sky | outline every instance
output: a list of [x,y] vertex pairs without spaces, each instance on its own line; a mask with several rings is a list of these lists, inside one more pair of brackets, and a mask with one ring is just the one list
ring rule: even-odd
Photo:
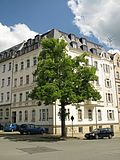
[[23,41],[33,37],[37,34],[42,34],[54,28],[62,31],[68,33],[72,33],[79,37],[83,36],[88,38],[87,39],[96,43],[99,43],[105,46],[106,45],[112,48],[120,49],[120,44],[119,46],[120,38],[120,34],[119,36],[120,30],[120,0],[0,0],[0,52]]

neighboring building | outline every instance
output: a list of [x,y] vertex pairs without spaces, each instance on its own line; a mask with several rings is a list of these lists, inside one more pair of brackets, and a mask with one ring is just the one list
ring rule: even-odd
[[112,61],[113,59],[114,67],[115,80],[116,88],[117,102],[118,111],[119,125],[119,129],[120,127],[120,54],[118,53],[114,53],[116,54],[112,54],[111,57]]
[[[11,70],[3,73],[0,70],[0,82],[2,87],[7,80],[11,87],[6,86],[0,90],[1,99],[0,108],[0,123],[5,123],[6,112],[9,108],[8,121],[19,124],[26,123],[34,123],[45,126],[49,131],[51,133],[56,134],[60,134],[61,130],[60,109],[58,100],[54,105],[46,106],[43,104],[40,106],[37,105],[36,101],[29,99],[28,94],[35,86],[33,73],[36,68],[37,58],[41,49],[40,43],[39,42],[43,37],[64,39],[68,43],[67,48],[67,52],[73,57],[83,53],[84,51],[89,53],[88,60],[90,66],[95,66],[97,70],[96,74],[98,75],[98,81],[94,83],[95,86],[101,94],[102,97],[100,101],[95,102],[91,101],[88,101],[84,103],[78,104],[78,107],[70,105],[66,106],[66,112],[69,113],[66,119],[66,129],[68,134],[72,134],[72,127],[71,116],[74,116],[74,122],[73,120],[74,130],[74,134],[79,135],[89,131],[97,127],[109,127],[113,128],[115,132],[119,132],[118,118],[118,114],[116,94],[115,82],[113,62],[110,57],[110,55],[103,50],[102,46],[96,44],[88,41],[84,38],[79,38],[72,34],[67,34],[63,32],[54,29],[42,35],[38,35],[33,39],[29,39],[28,41],[18,45],[19,47],[14,50],[14,54],[11,54],[9,58],[5,58],[1,57],[0,62],[0,69],[4,69],[4,65],[8,66],[11,62]],[[6,94],[8,102],[4,101],[4,94]],[[6,51],[3,51],[0,55],[4,55]],[[7,97],[10,93],[10,98]],[[11,50],[7,50],[8,53]],[[8,81],[10,76],[10,82]]]

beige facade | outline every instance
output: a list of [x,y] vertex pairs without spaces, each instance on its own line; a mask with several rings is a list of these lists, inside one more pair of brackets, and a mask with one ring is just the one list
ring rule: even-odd
[[[2,93],[7,94],[8,91],[10,95],[8,103],[7,103],[3,99],[0,103],[0,118],[0,123],[5,123],[10,122],[19,124],[28,123],[34,123],[48,128],[49,133],[60,134],[61,132],[60,107],[58,102],[52,105],[46,106],[43,104],[39,106],[36,101],[29,99],[28,95],[35,86],[34,78],[33,74],[36,68],[37,58],[41,49],[39,42],[41,38],[46,37],[62,38],[68,43],[67,50],[68,54],[74,57],[81,54],[85,51],[89,53],[89,56],[87,57],[90,66],[95,66],[97,70],[98,81],[93,84],[100,93],[102,97],[100,101],[96,102],[91,101],[79,104],[79,107],[71,105],[66,106],[66,110],[69,114],[66,118],[66,131],[69,137],[73,134],[76,136],[83,136],[87,132],[97,127],[109,127],[113,128],[115,132],[119,132],[118,117],[118,110],[116,107],[117,105],[114,69],[113,62],[108,54],[104,52],[101,46],[88,41],[84,38],[79,38],[72,34],[67,34],[54,29],[42,35],[37,35],[34,39],[30,39],[26,42],[19,45],[16,50],[12,48],[13,52],[7,59],[1,56],[0,63],[0,84],[2,85],[4,78],[6,82],[10,76],[10,85],[8,86],[1,87],[0,92],[0,99],[3,97]],[[4,65],[8,67],[11,62],[11,70],[9,71],[1,72]],[[5,114],[7,107],[9,110],[9,114],[8,121],[5,121]],[[73,127],[72,131],[72,125],[71,116],[74,116]],[[6,52],[10,53],[10,49],[0,54],[0,55],[4,55]]]
[[113,59],[114,67],[115,80],[116,88],[117,102],[118,113],[119,119],[119,128],[120,126],[120,54],[118,53],[113,54],[115,55],[111,55]]

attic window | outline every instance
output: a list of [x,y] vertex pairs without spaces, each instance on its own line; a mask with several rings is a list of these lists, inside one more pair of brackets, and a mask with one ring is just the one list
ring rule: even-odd
[[86,45],[82,45],[81,48],[83,51],[88,51],[88,47]]
[[87,40],[84,38],[80,38],[80,42],[84,45],[87,45]]
[[75,42],[71,42],[70,45],[74,48],[78,48],[78,44]]
[[91,48],[90,50],[93,54],[97,54],[97,50],[95,48]]
[[75,42],[75,35],[73,34],[69,34],[68,37],[73,41],[74,40]]

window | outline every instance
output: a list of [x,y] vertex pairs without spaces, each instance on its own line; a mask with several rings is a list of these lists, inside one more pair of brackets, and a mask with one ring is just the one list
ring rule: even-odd
[[12,70],[11,69],[11,61],[8,66],[8,71]]
[[8,77],[8,84],[6,85],[10,86],[10,77]]
[[101,121],[102,120],[101,111],[102,110],[98,110],[98,121]]
[[18,64],[15,64],[15,72],[19,71],[18,70]]
[[28,112],[29,111],[25,110],[25,121],[28,121]]
[[120,98],[118,99],[119,101],[119,106],[120,104]]
[[26,75],[26,84],[29,84],[29,75]]
[[20,93],[19,98],[19,102],[22,102],[23,95],[24,94]]
[[29,92],[26,92],[26,101],[30,100],[29,99]]
[[35,110],[32,110],[32,122],[35,122]]
[[118,94],[120,94],[120,85],[118,85]]
[[83,133],[83,127],[79,127],[79,133]]
[[19,121],[22,121],[22,111],[19,111]]
[[105,82],[105,87],[110,88],[111,86],[111,80],[110,79],[106,79]]
[[109,73],[110,73],[110,66],[106,64],[103,64],[103,66],[104,72]]
[[33,57],[33,66],[37,64],[37,57]]
[[93,129],[93,126],[89,126],[89,131],[90,133]]
[[106,102],[113,102],[113,95],[109,93],[106,93]]
[[0,119],[3,119],[3,109],[0,109]]
[[39,121],[43,120],[42,119],[41,112],[41,108],[39,111]]
[[27,63],[27,68],[31,67],[30,66],[30,60],[28,58]]
[[81,122],[82,118],[82,110],[80,109],[78,109],[78,120],[80,120]]
[[14,94],[13,97],[13,103],[16,103],[16,94]]
[[114,120],[114,110],[107,110],[107,116],[108,120]]
[[24,62],[22,60],[21,65],[21,70],[25,69],[24,68]]
[[14,87],[17,87],[17,78],[15,78],[14,81]]
[[33,82],[37,81],[36,80],[36,77],[33,73]]
[[90,108],[88,111],[88,119],[91,121],[93,119],[92,114],[92,110]]
[[6,68],[6,65],[4,63],[2,72],[4,73]]
[[2,79],[2,83],[1,87],[4,87],[5,83],[5,79]]
[[23,77],[20,77],[20,86],[24,85],[23,84]]
[[119,72],[116,72],[116,78],[119,79]]
[[9,101],[10,99],[10,92],[7,92],[7,97],[6,101]]
[[5,101],[4,100],[4,93],[1,93],[1,102]]
[[42,109],[42,121],[45,121],[45,109]]
[[96,69],[97,71],[98,69],[98,62],[96,61],[94,61],[94,66]]
[[9,117],[9,110],[10,109],[6,108],[5,113],[5,119],[8,119]]
[[46,118],[47,122],[49,118],[49,113],[47,108],[46,110]]

